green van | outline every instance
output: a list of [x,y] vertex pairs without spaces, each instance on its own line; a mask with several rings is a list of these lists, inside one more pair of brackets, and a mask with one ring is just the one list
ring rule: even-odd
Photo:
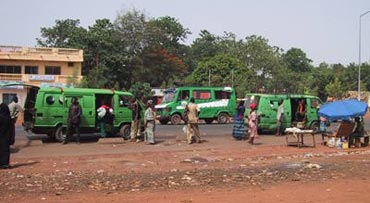
[[322,102],[318,97],[306,95],[266,94],[252,94],[246,94],[245,100],[246,112],[245,114],[247,118],[250,111],[249,106],[252,102],[257,104],[257,114],[259,115],[258,126],[258,131],[265,131],[274,132],[276,129],[276,117],[278,106],[278,101],[281,100],[283,101],[284,113],[283,127],[285,128],[294,126],[297,122],[296,114],[299,103],[299,101],[303,101],[306,108],[306,120],[304,128],[309,129],[318,130],[319,126],[318,107]]
[[24,106],[24,121],[23,125],[26,131],[30,131],[35,134],[46,134],[51,138],[62,141],[62,135],[66,133],[68,112],[72,97],[76,96],[82,108],[82,112],[80,128],[80,133],[91,133],[98,132],[97,110],[102,103],[103,102],[112,108],[114,113],[114,120],[108,127],[106,130],[109,135],[113,135],[118,134],[126,139],[130,137],[130,127],[132,119],[132,112],[129,108],[130,102],[133,97],[131,93],[127,92],[104,89],[74,88],[65,88],[49,87],[41,88],[34,86],[22,85],[27,87],[27,97]]
[[215,120],[223,124],[228,122],[229,116],[233,116],[236,111],[236,101],[235,90],[230,87],[178,87],[180,88],[166,90],[162,102],[158,105],[155,106],[157,117],[161,124],[167,124],[170,120],[173,125],[181,123],[182,118],[186,104],[189,102],[192,97],[195,99],[195,103],[198,105],[201,110],[200,113],[199,118],[204,120],[208,124],[212,123]]

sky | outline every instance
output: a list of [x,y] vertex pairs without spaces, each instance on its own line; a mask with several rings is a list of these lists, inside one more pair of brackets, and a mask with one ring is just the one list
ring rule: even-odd
[[134,9],[140,10],[148,16],[155,18],[166,16],[174,17],[186,28],[192,32],[184,43],[189,44],[198,37],[200,31],[205,29],[213,34],[222,35],[225,31],[235,33],[239,40],[251,35],[260,35],[268,39],[270,44],[287,50],[293,47],[302,49],[313,62],[313,66],[325,62],[330,64],[339,63],[346,65],[359,62],[359,31],[360,19],[362,27],[361,38],[361,62],[370,62],[370,13],[361,18],[360,15],[370,10],[370,0],[226,0],[94,0],[0,0],[0,45],[19,46],[36,46],[36,38],[40,37],[40,27],[52,27],[57,19],[79,19],[83,28],[93,25],[96,19],[107,18],[113,22],[119,13]]

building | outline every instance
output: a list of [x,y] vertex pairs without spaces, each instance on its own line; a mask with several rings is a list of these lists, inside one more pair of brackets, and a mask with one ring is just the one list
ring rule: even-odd
[[[37,86],[57,86],[61,87],[66,86],[73,86],[73,82],[77,82],[82,79],[81,70],[83,59],[83,50],[77,49],[55,48],[42,48],[28,47],[6,46],[0,46],[0,84],[15,83],[19,83]],[[23,105],[27,94],[27,87],[21,86],[11,86],[13,87],[0,88],[0,102],[9,103],[14,96],[18,96],[20,105]]]

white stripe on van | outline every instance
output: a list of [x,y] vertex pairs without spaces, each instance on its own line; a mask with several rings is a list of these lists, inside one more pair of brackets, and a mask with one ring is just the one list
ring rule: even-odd
[[[229,102],[229,99],[221,99],[223,100],[219,100],[211,102],[197,104],[199,108],[208,108],[223,107],[227,107]],[[177,109],[185,109],[185,105],[180,105],[175,108]]]

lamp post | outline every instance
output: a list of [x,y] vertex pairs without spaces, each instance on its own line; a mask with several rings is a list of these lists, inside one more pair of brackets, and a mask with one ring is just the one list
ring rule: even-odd
[[358,66],[359,64],[358,73],[358,99],[359,101],[361,97],[360,96],[361,89],[360,85],[361,79],[361,21],[362,17],[370,13],[370,10],[364,13],[359,16],[359,53]]
[[209,88],[211,85],[211,69],[209,69],[208,83]]

